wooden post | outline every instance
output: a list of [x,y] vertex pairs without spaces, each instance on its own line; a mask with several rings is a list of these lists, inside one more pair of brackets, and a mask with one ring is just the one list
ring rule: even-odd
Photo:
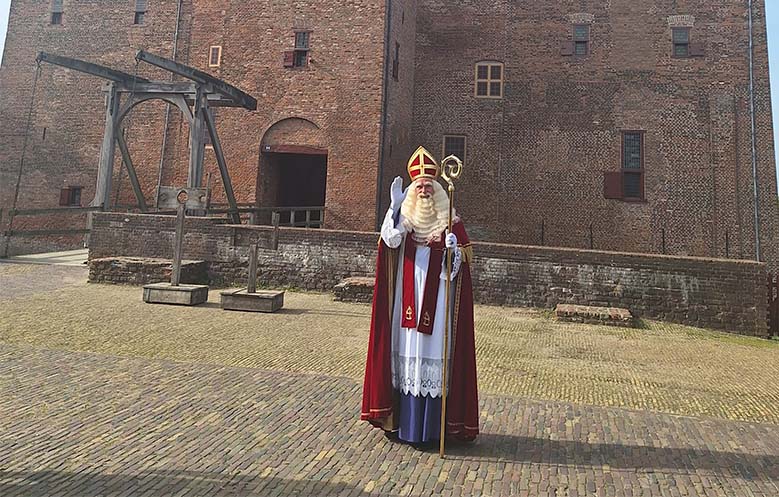
[[203,159],[204,155],[203,130],[204,123],[203,108],[203,102],[206,98],[200,85],[197,85],[196,94],[194,105],[193,120],[190,126],[190,153],[188,175],[187,186],[192,187],[200,187],[202,179]]
[[181,265],[183,241],[185,216],[186,207],[184,203],[180,203],[178,207],[174,245],[174,252],[171,279],[171,286],[179,286],[180,281]]
[[272,244],[273,250],[278,250],[279,231],[280,217],[280,212],[272,212],[272,224],[274,229],[272,239]]
[[95,197],[91,204],[93,206],[102,206],[104,211],[110,211],[111,186],[113,170],[113,164],[115,152],[117,120],[119,112],[119,97],[115,83],[109,83],[107,91],[107,97],[104,135],[100,153]]
[[249,263],[249,279],[247,287],[247,293],[256,293],[256,287],[258,256],[258,247],[256,243],[254,243],[250,246]]

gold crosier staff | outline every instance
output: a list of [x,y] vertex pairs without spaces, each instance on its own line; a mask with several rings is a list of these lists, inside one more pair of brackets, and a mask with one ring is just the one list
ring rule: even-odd
[[[442,393],[441,426],[439,455],[443,459],[445,451],[446,411],[447,387],[448,354],[449,328],[452,321],[450,300],[451,290],[452,258],[452,250],[447,248],[447,276],[445,284],[445,323],[443,343]],[[453,225],[453,215],[454,193],[455,192],[454,181],[462,174],[463,163],[459,158],[454,155],[449,155],[441,163],[442,177],[448,184],[449,201],[448,224],[448,233],[452,233]]]

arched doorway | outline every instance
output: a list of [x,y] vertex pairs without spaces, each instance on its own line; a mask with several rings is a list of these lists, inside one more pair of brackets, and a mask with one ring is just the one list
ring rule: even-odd
[[281,225],[294,226],[321,227],[324,222],[324,208],[326,197],[328,153],[325,135],[321,129],[311,121],[299,118],[288,118],[273,124],[262,138],[258,183],[258,202],[260,207],[279,207]]

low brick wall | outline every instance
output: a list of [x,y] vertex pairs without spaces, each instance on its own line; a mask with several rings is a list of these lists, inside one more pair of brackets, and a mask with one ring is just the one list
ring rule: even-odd
[[[170,281],[172,272],[172,260],[166,259],[131,257],[108,257],[89,259],[89,281],[95,283],[103,283],[139,285]],[[183,260],[181,268],[180,282],[184,284],[208,284],[207,262]]]
[[[750,335],[767,336],[767,294],[765,265],[753,262],[620,253],[482,243],[475,243],[473,271],[475,301],[487,304],[552,308],[561,303],[628,308],[635,316],[713,328]],[[285,228],[280,230],[278,251],[260,249],[258,285],[328,291],[346,277],[373,277],[378,234],[370,233]],[[185,229],[184,258],[208,261],[208,277],[215,286],[245,285],[248,263],[248,245],[256,240],[269,241],[273,230],[266,227],[228,225],[223,219],[189,218]],[[89,258],[124,256],[171,258],[175,218],[168,216],[103,213],[95,215]]]

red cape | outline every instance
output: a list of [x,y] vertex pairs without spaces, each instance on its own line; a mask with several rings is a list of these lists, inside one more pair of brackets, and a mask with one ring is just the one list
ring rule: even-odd
[[[453,314],[452,362],[449,385],[447,392],[446,425],[446,435],[468,440],[475,438],[479,431],[478,421],[479,417],[475,353],[472,280],[470,268],[471,256],[471,247],[462,223],[458,221],[452,228],[463,251],[463,261],[459,272],[452,285],[452,290],[455,294]],[[379,244],[369,344],[364,383],[361,419],[368,421],[373,425],[389,431],[396,429],[397,405],[397,394],[392,387],[391,368],[392,318],[399,253],[399,249],[391,249],[382,240]]]

